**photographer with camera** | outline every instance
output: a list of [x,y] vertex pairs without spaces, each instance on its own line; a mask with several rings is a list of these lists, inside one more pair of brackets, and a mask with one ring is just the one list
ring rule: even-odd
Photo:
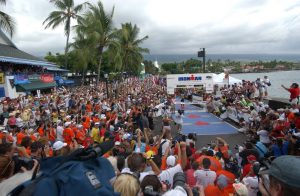
[[178,151],[178,158],[176,161],[176,157],[172,155],[168,157],[166,161],[167,165],[167,169],[162,171],[161,172],[158,176],[161,182],[165,183],[168,186],[172,187],[173,183],[173,178],[175,174],[179,172],[183,172],[183,171],[186,166],[187,160],[186,150],[186,146],[185,142],[177,142],[176,144]]

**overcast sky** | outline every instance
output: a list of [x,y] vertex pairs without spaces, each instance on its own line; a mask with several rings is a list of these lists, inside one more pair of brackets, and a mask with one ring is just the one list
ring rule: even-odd
[[[140,36],[148,35],[149,39],[142,46],[149,48],[151,54],[192,54],[197,52],[200,47],[205,47],[208,53],[280,53],[300,53],[300,1],[292,0],[102,0],[105,7],[109,12],[114,4],[115,6],[114,25],[119,28],[121,23],[130,22],[137,24],[141,31]],[[51,11],[56,10],[47,0],[7,0],[7,6],[0,9],[14,17],[17,23],[17,31],[13,39],[16,45],[21,49],[33,54],[40,56],[44,56],[48,51],[54,52],[63,52],[66,39],[62,26],[54,30],[50,29],[45,30],[42,23]],[[84,2],[84,0],[74,0],[76,4]],[[90,0],[89,2],[96,3],[98,0]]]

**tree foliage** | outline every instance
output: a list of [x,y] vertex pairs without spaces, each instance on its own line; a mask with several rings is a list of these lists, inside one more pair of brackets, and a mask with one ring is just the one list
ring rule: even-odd
[[[6,32],[12,37],[14,35],[16,27],[16,23],[14,19],[11,16],[0,10],[0,29],[5,31]],[[6,4],[6,0],[0,0],[0,4],[4,5]]]
[[[109,13],[105,10],[103,5],[100,1],[96,4],[89,4],[85,13],[79,18],[78,23],[74,28],[75,35],[73,43],[70,44],[70,51],[66,54],[74,59],[72,60],[67,56],[70,66],[64,66],[64,67],[83,74],[89,71],[94,71],[97,73],[99,82],[100,73],[112,73],[110,72],[118,73],[127,72],[131,74],[138,75],[142,69],[141,64],[143,61],[143,57],[142,53],[150,51],[146,48],[142,48],[141,45],[149,36],[146,36],[139,38],[140,29],[135,25],[131,24],[130,22],[122,24],[120,29],[116,28],[113,23],[114,7]],[[47,60],[58,64],[63,65],[60,59],[62,55],[61,54],[53,55],[50,53],[44,58]],[[158,70],[151,68],[153,72]],[[63,2],[68,0],[59,0]]]
[[69,39],[71,31],[71,20],[74,19],[79,20],[82,18],[79,14],[87,3],[85,3],[77,5],[74,4],[74,0],[52,0],[49,2],[53,3],[57,10],[50,13],[43,23],[43,25],[46,25],[45,28],[46,29],[51,27],[53,29],[57,28],[60,25],[64,24],[64,31],[67,38],[66,42],[65,51],[65,63],[68,64],[68,57],[67,57],[69,46]]

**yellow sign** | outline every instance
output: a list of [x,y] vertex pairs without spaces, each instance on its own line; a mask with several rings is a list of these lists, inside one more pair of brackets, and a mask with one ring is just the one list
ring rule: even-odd
[[3,72],[0,72],[0,84],[4,84],[5,83],[4,74]]

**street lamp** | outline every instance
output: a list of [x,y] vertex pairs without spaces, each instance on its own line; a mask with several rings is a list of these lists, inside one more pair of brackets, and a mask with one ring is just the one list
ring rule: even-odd
[[205,69],[205,57],[206,53],[205,52],[205,48],[199,48],[203,50],[198,51],[198,57],[202,57],[203,59],[203,72],[204,74],[206,70]]
[[105,72],[104,76],[106,83],[106,88],[107,96],[107,100],[109,98],[108,85],[108,74],[106,73]]

